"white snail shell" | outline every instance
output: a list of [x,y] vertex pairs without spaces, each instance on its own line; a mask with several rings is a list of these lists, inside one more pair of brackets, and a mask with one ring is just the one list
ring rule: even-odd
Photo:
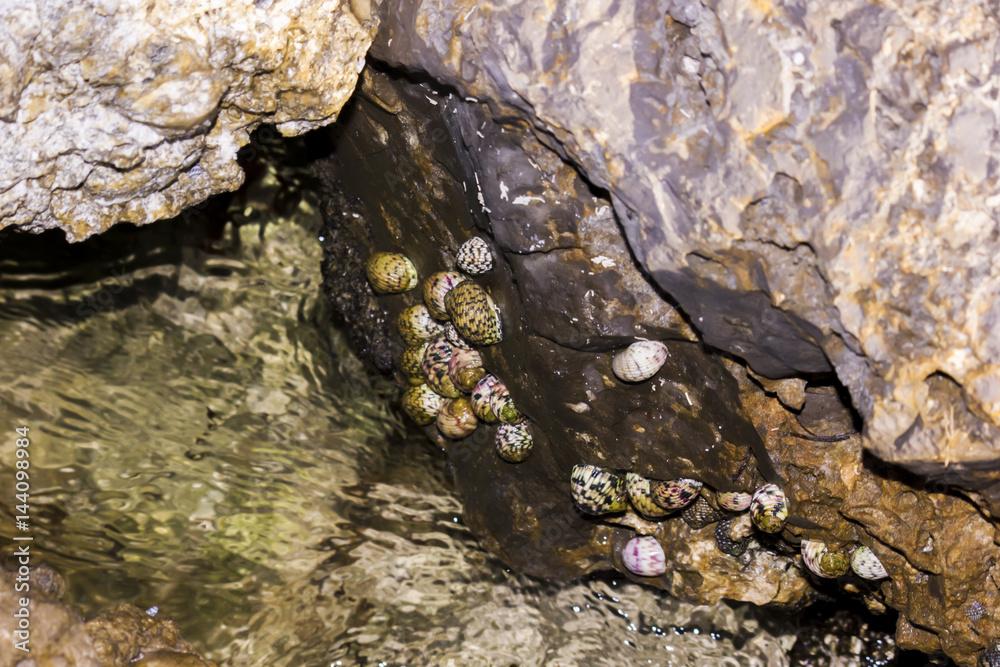
[[493,257],[489,246],[485,240],[479,237],[473,237],[463,243],[459,248],[456,254],[456,262],[459,269],[469,275],[477,275],[485,273],[491,270],[493,266]]
[[662,547],[654,537],[648,536],[637,536],[629,540],[622,552],[622,560],[625,567],[633,574],[646,577],[659,576],[666,572],[665,554]]
[[846,573],[849,566],[847,556],[843,552],[831,550],[824,542],[814,540],[802,540],[800,548],[804,564],[813,573],[822,578],[835,578]]
[[788,515],[787,501],[784,492],[776,484],[766,484],[755,491],[751,500],[750,509],[751,518],[756,526],[765,533],[777,533],[781,530]]
[[530,433],[526,421],[518,424],[500,424],[497,430],[495,444],[498,455],[504,460],[511,463],[520,463],[527,459],[533,447],[533,439]]
[[668,356],[668,349],[664,344],[657,341],[637,341],[624,350],[614,355],[612,362],[612,370],[619,379],[626,382],[639,382],[649,379],[657,373],[665,362]]
[[851,569],[860,577],[869,580],[877,580],[885,578],[889,576],[884,566],[878,558],[870,548],[866,546],[859,546],[852,555],[851,560]]

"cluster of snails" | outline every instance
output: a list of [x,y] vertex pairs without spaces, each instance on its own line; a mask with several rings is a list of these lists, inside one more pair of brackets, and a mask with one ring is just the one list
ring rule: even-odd
[[[507,462],[516,463],[524,461],[532,451],[533,441],[525,418],[515,405],[506,386],[495,376],[486,372],[481,355],[473,346],[490,346],[503,340],[503,326],[499,309],[486,289],[469,278],[493,270],[493,257],[488,244],[482,238],[473,237],[461,245],[456,255],[457,271],[439,271],[426,277],[422,286],[423,302],[404,309],[397,320],[398,330],[406,346],[402,354],[400,367],[410,386],[402,395],[401,408],[417,425],[426,426],[434,423],[443,436],[453,439],[466,438],[474,432],[479,422],[498,423],[495,442],[498,455]],[[410,259],[399,253],[379,252],[372,255],[365,264],[368,281],[377,294],[401,293],[416,288],[420,282],[416,268]]]

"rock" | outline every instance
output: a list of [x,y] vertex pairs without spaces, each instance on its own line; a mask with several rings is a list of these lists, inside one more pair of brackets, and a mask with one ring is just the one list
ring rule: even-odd
[[376,24],[361,1],[347,4],[338,0],[239,0],[234,2],[184,1],[86,0],[6,5],[0,12],[0,141],[6,148],[0,160],[0,228],[15,224],[32,231],[61,227],[70,240],[81,240],[122,220],[142,224],[174,215],[216,193],[236,189],[244,178],[236,154],[260,122],[274,123],[282,134],[295,135],[333,121],[352,92]]
[[[812,331],[797,314],[765,315],[766,326],[739,319],[748,302],[738,283],[724,289],[744,340],[766,346],[799,375],[775,379],[703,344],[712,340],[685,306],[686,299],[703,298],[707,309],[723,306],[704,278],[692,279],[683,299],[653,279],[628,230],[614,227],[609,200],[618,196],[587,183],[575,157],[568,162],[561,143],[528,127],[539,120],[495,97],[491,102],[518,115],[498,118],[489,104],[367,69],[358,101],[331,132],[337,151],[319,166],[327,238],[347,239],[327,247],[325,290],[335,310],[346,301],[363,305],[343,316],[370,360],[384,368],[387,355],[398,367],[399,339],[389,324],[400,310],[420,299],[417,294],[376,297],[363,285],[363,258],[375,250],[400,250],[412,258],[421,277],[453,267],[456,248],[473,234],[488,239],[498,260],[492,272],[476,278],[498,301],[506,331],[502,343],[481,349],[487,370],[501,378],[531,423],[535,444],[531,457],[518,465],[505,464],[492,450],[494,427],[482,426],[467,440],[446,443],[429,431],[446,450],[465,506],[464,519],[488,549],[513,567],[539,577],[566,579],[609,568],[625,572],[617,552],[636,531],[657,536],[667,556],[667,574],[642,581],[698,603],[729,599],[797,608],[822,595],[854,600],[875,612],[897,609],[899,647],[946,653],[964,665],[974,663],[990,637],[1000,636],[1000,594],[992,583],[1000,552],[993,540],[994,525],[969,499],[883,463],[865,451],[857,416],[833,377],[808,364],[804,337],[787,347],[782,340]],[[781,485],[792,507],[785,531],[774,537],[758,533],[738,559],[716,549],[713,526],[693,530],[676,516],[656,523],[628,514],[606,520],[579,514],[569,497],[569,469],[578,462],[631,470],[655,479],[692,476],[719,490],[752,490],[767,481]],[[804,574],[796,545],[805,538],[840,546],[867,544],[888,568],[891,578],[871,584],[849,577],[823,583]],[[638,337],[664,340],[670,353],[662,370],[648,382],[626,386],[610,372],[611,355]],[[751,357],[765,359],[765,350],[747,347]],[[768,341],[768,326],[780,329],[780,337]]]

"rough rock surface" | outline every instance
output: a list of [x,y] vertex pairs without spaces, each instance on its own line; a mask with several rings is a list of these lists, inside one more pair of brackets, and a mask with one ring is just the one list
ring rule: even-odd
[[[714,288],[704,277],[692,278],[683,296],[655,281],[617,224],[607,193],[586,182],[583,171],[520,114],[497,117],[499,106],[380,71],[366,70],[359,95],[332,132],[336,152],[319,170],[324,186],[326,288],[336,309],[351,306],[344,315],[366,355],[382,368],[402,350],[392,317],[420,297],[418,293],[377,297],[363,286],[359,259],[372,250],[399,250],[411,257],[421,276],[453,267],[456,247],[473,233],[487,237],[500,261],[492,272],[476,279],[490,290],[504,315],[505,341],[482,350],[486,366],[507,383],[518,406],[529,418],[536,445],[532,456],[519,466],[505,463],[493,452],[494,427],[482,425],[465,441],[445,441],[427,429],[447,450],[465,506],[465,520],[488,547],[515,568],[540,576],[566,578],[609,567],[623,571],[619,550],[636,529],[656,535],[667,554],[667,575],[642,580],[693,601],[728,599],[796,607],[822,595],[853,597],[877,613],[898,609],[897,634],[901,647],[941,653],[969,665],[1000,630],[1000,551],[994,542],[994,524],[966,498],[866,454],[858,420],[833,376],[819,370],[776,380],[703,344],[714,340],[684,305],[687,298],[703,298],[706,307],[733,308],[724,321],[739,324],[741,310],[768,321],[787,341],[774,347],[775,359],[799,359],[795,338],[809,325],[790,314],[760,314],[761,303],[732,286],[724,301],[713,301]],[[585,517],[574,508],[569,491],[569,468],[581,461],[630,470],[655,478],[696,477],[718,489],[753,489],[764,481],[778,481],[791,499],[791,519],[777,540],[759,535],[742,557],[729,557],[715,548],[712,525],[695,531],[677,518],[647,523],[632,514],[607,520]],[[837,547],[860,543],[871,547],[889,570],[890,579],[872,583],[851,577],[825,582],[805,574],[796,546],[801,539],[819,539]],[[646,384],[624,385],[610,373],[610,355],[638,336],[665,340],[670,352],[665,368]],[[759,344],[755,321],[742,323],[744,340]]]
[[19,225],[35,231],[59,226],[71,240],[81,240],[122,220],[140,224],[170,217],[218,192],[236,189],[244,180],[235,155],[257,125],[271,122],[285,135],[295,135],[331,122],[352,93],[375,27],[366,2],[339,0],[155,0],[87,0],[68,2],[5,3],[0,10],[0,172],[0,227]]

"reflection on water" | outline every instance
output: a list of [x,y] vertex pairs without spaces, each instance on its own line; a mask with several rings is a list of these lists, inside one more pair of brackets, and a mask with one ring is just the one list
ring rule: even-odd
[[[0,373],[0,424],[5,432],[24,422],[34,433],[34,506],[37,544],[70,581],[69,600],[89,614],[116,600],[152,607],[180,622],[187,639],[226,665],[410,665],[783,664],[792,638],[767,633],[744,608],[689,606],[634,585],[598,577],[572,585],[548,585],[510,573],[481,549],[461,522],[461,507],[450,489],[445,461],[420,435],[407,433],[386,406],[394,388],[367,377],[337,334],[324,324],[314,217],[305,215],[264,225],[251,220],[209,239],[202,225],[162,224],[141,230],[121,230],[61,259],[74,266],[66,275],[7,258],[0,260],[0,329],[5,351]],[[2,438],[1,465],[12,462],[12,438]],[[10,467],[2,468],[0,493],[9,498]],[[0,531],[8,536],[10,508],[4,503]]]

